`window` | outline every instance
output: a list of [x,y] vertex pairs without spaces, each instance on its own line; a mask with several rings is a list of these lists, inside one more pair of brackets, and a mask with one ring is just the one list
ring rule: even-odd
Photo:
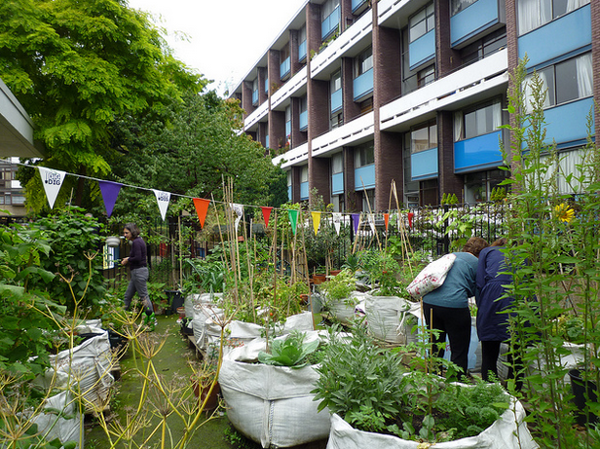
[[489,200],[489,195],[495,187],[508,188],[505,186],[498,185],[509,176],[509,172],[504,170],[494,169],[494,170],[465,174],[465,202],[470,204]]
[[[542,69],[537,72],[547,91],[546,97],[543,106],[545,108],[564,103],[581,98],[592,96],[593,92],[593,79],[592,56],[590,52]],[[530,74],[526,79],[525,98],[527,108],[531,110],[532,93],[530,85],[534,74]]]
[[337,70],[332,76],[330,82],[330,88],[332,93],[338,91],[342,86],[341,71]]
[[303,113],[307,111],[307,97],[305,96],[300,98],[300,113]]
[[460,52],[462,65],[467,65],[482,59],[506,47],[506,28],[504,27],[493,32],[465,47]]
[[322,21],[329,17],[340,4],[340,0],[328,0],[323,4],[321,14],[321,21]]
[[455,114],[454,127],[454,135],[455,141],[463,139],[467,139],[496,131],[501,124],[502,119],[501,102],[499,98],[482,104],[473,109],[462,111]]
[[252,104],[255,105],[258,103],[258,78],[257,78],[253,80],[252,87]]
[[343,173],[343,154],[341,153],[336,153],[332,158],[332,174],[336,174]]
[[286,59],[290,57],[290,53],[289,44],[286,44],[280,51],[280,62],[282,62],[286,60]]
[[524,34],[568,13],[577,9],[589,3],[589,0],[517,0],[518,30],[519,35]]
[[371,189],[367,190],[363,190],[362,206],[362,210],[365,211],[370,211],[374,210],[375,204],[375,189]]
[[304,165],[306,166],[302,166],[301,171],[301,177],[300,181],[301,183],[308,182],[308,165]]
[[355,148],[355,168],[358,168],[369,165],[374,164],[374,150],[372,142],[371,144],[362,145]]
[[417,73],[417,84],[419,88],[423,87],[435,81],[435,69],[434,64],[430,66],[421,70]]
[[435,25],[434,6],[432,2],[430,4],[409,18],[409,38],[410,42],[413,42],[430,31],[434,29]]
[[286,140],[286,144],[290,144],[291,134],[291,106],[287,106],[285,110],[285,126]]
[[335,129],[343,125],[343,111],[339,111],[331,115],[330,121],[331,129]]
[[292,173],[293,172],[289,171],[287,173],[287,185],[288,187],[292,186]]
[[469,6],[477,1],[478,0],[451,0],[451,15],[453,16],[457,14],[468,7]]
[[415,153],[427,150],[432,148],[436,148],[438,144],[437,141],[437,126],[436,122],[429,122],[428,124],[422,125],[411,130],[410,137],[410,145],[411,153]]
[[306,26],[303,26],[299,31],[298,36],[298,40],[300,44],[306,41],[307,37],[306,28]]
[[362,52],[355,60],[355,78],[365,73],[370,70],[373,66],[372,46]]

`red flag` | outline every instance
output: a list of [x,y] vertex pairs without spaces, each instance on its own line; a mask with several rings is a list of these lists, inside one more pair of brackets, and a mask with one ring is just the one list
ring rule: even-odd
[[408,215],[408,223],[410,228],[412,229],[413,225],[414,212],[409,212]]
[[202,229],[204,226],[206,216],[210,202],[210,200],[197,198],[194,198],[193,201]]
[[389,213],[383,213],[384,217],[385,227],[386,231],[388,231],[389,219]]
[[273,208],[271,207],[263,207],[265,206],[261,207],[261,208],[263,215],[263,216],[265,223],[265,227],[268,227],[269,220],[271,212]]

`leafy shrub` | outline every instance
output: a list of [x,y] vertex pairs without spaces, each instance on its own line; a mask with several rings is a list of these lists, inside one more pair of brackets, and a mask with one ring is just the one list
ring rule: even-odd
[[308,357],[318,349],[320,342],[319,340],[305,343],[304,340],[307,334],[295,331],[288,335],[285,339],[276,339],[271,342],[271,354],[261,351],[258,357],[259,362],[270,365],[279,366],[286,366],[296,368],[300,368],[309,364]]

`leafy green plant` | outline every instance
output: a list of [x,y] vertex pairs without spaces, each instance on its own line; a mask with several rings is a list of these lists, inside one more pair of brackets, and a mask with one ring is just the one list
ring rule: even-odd
[[259,362],[269,365],[282,366],[286,366],[294,368],[300,368],[310,364],[307,360],[309,356],[315,352],[319,347],[320,341],[316,340],[305,343],[304,340],[307,334],[295,331],[288,335],[285,339],[276,339],[272,341],[270,346],[271,354],[261,351],[258,356]]
[[398,283],[396,276],[399,270],[398,263],[391,254],[386,251],[364,250],[359,253],[359,258],[363,267],[368,273],[372,288],[377,288],[376,294],[380,296],[395,296],[398,292]]
[[343,269],[335,276],[329,276],[328,280],[319,286],[319,291],[326,295],[328,299],[338,301],[346,299],[356,288],[356,280],[352,271],[348,269]]

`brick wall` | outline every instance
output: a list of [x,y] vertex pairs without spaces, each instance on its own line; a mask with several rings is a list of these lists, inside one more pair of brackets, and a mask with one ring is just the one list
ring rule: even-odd
[[438,137],[438,154],[439,186],[439,193],[438,204],[441,199],[441,195],[445,193],[450,194],[455,193],[461,202],[463,198],[463,181],[461,176],[454,174],[453,123],[453,113],[448,111],[440,111],[437,115]]
[[388,210],[392,180],[395,180],[399,200],[402,201],[403,195],[402,181],[403,177],[402,166],[402,151],[401,134],[388,132],[383,131],[379,133],[378,145],[375,146],[375,164],[376,176],[375,205],[370,206],[376,211]]

